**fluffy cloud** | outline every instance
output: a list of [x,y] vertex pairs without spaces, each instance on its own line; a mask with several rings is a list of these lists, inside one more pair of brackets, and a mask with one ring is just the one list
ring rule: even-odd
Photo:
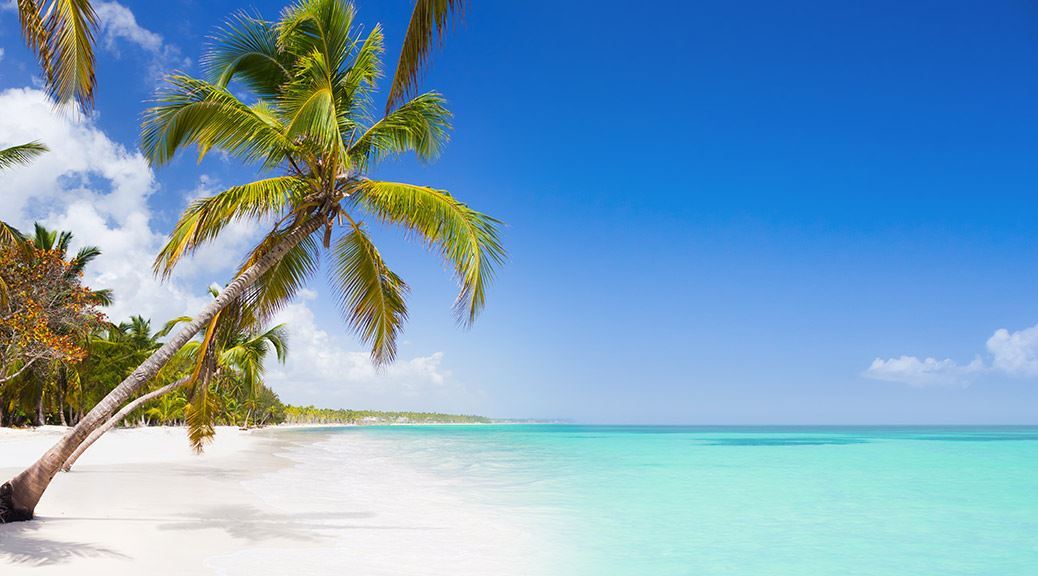
[[26,167],[10,170],[4,174],[4,201],[0,206],[0,218],[22,229],[30,229],[34,220],[75,234],[73,249],[85,244],[98,245],[104,254],[87,269],[86,282],[96,288],[110,288],[115,291],[116,303],[108,312],[113,319],[120,320],[135,312],[158,320],[180,315],[197,308],[204,300],[177,283],[161,283],[151,272],[151,263],[163,240],[163,235],[151,229],[148,199],[156,187],[152,171],[140,153],[130,151],[110,139],[89,120],[56,113],[44,93],[33,89],[10,89],[0,93],[0,107],[6,111],[0,118],[0,147],[38,139],[48,145],[50,151]]
[[150,57],[149,77],[156,82],[164,74],[172,69],[185,68],[191,65],[191,60],[183,56],[179,48],[165,42],[162,36],[139,25],[135,16],[131,10],[118,2],[110,1],[102,1],[94,4],[100,26],[100,36],[103,47],[116,56],[120,56],[120,45],[129,44],[144,51]]
[[1005,329],[999,329],[987,340],[987,348],[993,358],[992,364],[994,368],[1010,375],[1023,377],[1038,376],[1038,325],[1015,332],[1010,332]]
[[912,355],[886,359],[876,358],[863,375],[873,379],[903,383],[913,386],[964,386],[969,384],[979,375],[986,373],[1017,377],[1038,377],[1038,325],[1028,328],[1013,332],[1006,329],[999,329],[987,340],[986,347],[990,358],[986,361],[978,357],[968,364],[960,364],[950,359],[939,360],[930,357],[922,359]]
[[440,352],[399,361],[383,369],[373,367],[367,352],[357,351],[340,339],[317,326],[313,312],[306,302],[316,299],[316,293],[308,290],[302,294],[301,301],[288,305],[281,313],[277,321],[287,323],[290,333],[288,363],[268,369],[268,380],[285,399],[291,402],[346,406],[404,409],[429,406],[439,400],[456,399],[467,391],[452,379],[450,371],[443,366],[444,355]]

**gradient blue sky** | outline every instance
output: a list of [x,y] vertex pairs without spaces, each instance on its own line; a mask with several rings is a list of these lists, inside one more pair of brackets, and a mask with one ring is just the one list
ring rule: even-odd
[[[1038,333],[1025,330],[1038,323],[1038,8],[1028,1],[696,2],[533,1],[513,2],[474,0],[465,21],[435,58],[424,85],[445,93],[456,116],[454,139],[439,163],[424,167],[408,160],[387,164],[378,175],[439,186],[505,221],[510,261],[501,271],[486,313],[472,330],[457,330],[448,311],[456,288],[444,267],[424,251],[390,234],[381,236],[387,258],[414,288],[402,359],[438,357],[441,380],[431,393],[400,378],[384,390],[323,381],[298,386],[304,366],[275,388],[288,401],[359,407],[464,410],[499,416],[564,417],[597,422],[724,423],[1038,423]],[[273,18],[284,2],[122,0],[140,27],[161,36],[161,43],[130,34],[101,36],[96,128],[116,142],[135,147],[138,115],[161,67],[180,66],[196,74],[204,36],[236,9],[250,6]],[[165,233],[189,193],[203,182],[229,184],[247,179],[251,173],[215,157],[198,166],[190,156],[157,171],[149,202],[152,229]],[[35,71],[18,37],[14,12],[0,11],[0,89],[32,85]],[[361,0],[361,20],[385,25],[390,58],[395,59],[411,3],[407,0]],[[307,305],[319,329],[335,337],[342,350],[361,350],[338,323],[334,302],[321,279]],[[193,279],[194,290],[224,277]]]

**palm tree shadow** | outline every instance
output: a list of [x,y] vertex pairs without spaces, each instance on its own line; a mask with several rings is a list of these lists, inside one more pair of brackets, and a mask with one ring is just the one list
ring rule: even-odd
[[254,544],[268,539],[285,539],[310,542],[333,541],[341,537],[344,530],[437,530],[441,527],[417,525],[383,525],[364,522],[378,516],[371,512],[280,513],[267,511],[250,505],[229,505],[211,508],[202,514],[192,515],[181,520],[159,525],[161,530],[182,530],[221,529],[234,538],[244,540]]
[[109,548],[85,542],[61,541],[40,536],[36,533],[46,524],[46,520],[38,519],[34,521],[0,525],[0,560],[7,563],[37,566],[55,565],[79,558],[113,557],[118,558],[129,558],[125,555]]
[[286,514],[266,511],[249,505],[229,505],[212,508],[201,514],[194,515],[158,526],[163,530],[184,530],[221,529],[234,538],[249,541],[254,543],[276,538],[314,542],[334,538],[332,532],[355,527],[348,524],[352,521],[370,518],[375,514],[364,512],[350,513]]

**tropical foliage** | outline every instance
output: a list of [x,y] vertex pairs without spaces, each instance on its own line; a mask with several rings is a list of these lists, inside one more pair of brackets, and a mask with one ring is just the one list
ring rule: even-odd
[[73,257],[66,256],[71,234],[52,232],[38,225],[35,236],[28,237],[14,230],[15,242],[0,247],[0,364],[0,420],[4,419],[2,397],[13,394],[28,395],[36,400],[36,422],[42,418],[43,397],[50,386],[59,390],[59,403],[67,400],[69,389],[78,382],[73,369],[88,355],[83,343],[89,333],[105,321],[99,308],[111,300],[107,291],[92,291],[81,283],[82,270],[100,252],[91,247],[83,248]]

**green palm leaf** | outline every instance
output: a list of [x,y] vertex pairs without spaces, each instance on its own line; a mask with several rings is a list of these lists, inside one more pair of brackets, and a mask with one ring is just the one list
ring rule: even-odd
[[442,40],[447,31],[452,15],[462,13],[466,0],[416,0],[409,25],[406,32],[401,53],[391,87],[386,107],[387,113],[396,105],[404,101],[409,95],[413,94],[430,57],[435,40]]
[[28,164],[37,157],[48,151],[47,147],[39,141],[34,141],[29,143],[10,147],[4,149],[0,149],[0,170],[10,168],[15,166]]
[[503,262],[505,255],[498,233],[499,221],[473,210],[444,191],[426,187],[400,183],[365,180],[359,184],[354,200],[383,221],[400,225],[422,237],[428,243],[438,247],[443,257],[453,265],[461,286],[461,291],[455,303],[455,310],[460,321],[466,325],[471,324],[485,305],[486,288],[493,276],[495,266]]
[[451,113],[446,108],[444,99],[439,93],[431,92],[417,97],[409,101],[374,124],[359,138],[350,151],[355,164],[363,168],[388,156],[405,152],[415,152],[419,159],[427,161],[435,159],[449,139]]
[[[269,270],[263,274],[246,294],[245,299],[252,308],[258,321],[265,321],[271,318],[296,296],[301,288],[314,276],[319,268],[319,244],[314,236],[309,236],[292,248]],[[264,254],[272,246],[281,241],[285,234],[274,232],[267,236],[253,252],[242,266],[243,271]]]
[[255,108],[246,105],[225,88],[200,80],[181,75],[174,75],[168,78],[168,87],[157,97],[158,104],[145,111],[141,134],[141,147],[152,164],[164,164],[171,160],[178,149],[194,144],[199,147],[200,159],[212,148],[218,148],[249,163],[262,162],[268,165],[275,165],[294,149],[293,145],[284,135],[275,118],[266,113],[265,105],[261,104]]
[[405,300],[407,286],[395,273],[390,270],[373,244],[360,226],[355,226],[353,230],[341,237],[334,247],[334,266],[332,272],[332,282],[338,291],[341,308],[348,322],[362,341],[371,346],[371,357],[374,364],[383,365],[390,363],[396,356],[396,338],[407,316]]
[[202,58],[202,64],[213,84],[224,89],[236,78],[261,98],[272,99],[276,97],[281,86],[290,79],[292,62],[277,46],[278,38],[276,29],[271,23],[242,12],[231,17],[226,26],[213,36],[213,48]]
[[280,215],[286,208],[296,203],[303,193],[306,182],[294,176],[278,176],[233,187],[212,196],[197,200],[190,205],[176,225],[170,239],[157,256],[154,267],[157,272],[168,276],[181,258],[217,237],[226,226],[237,220],[254,220]]
[[17,0],[21,29],[27,45],[36,56],[43,70],[47,87],[52,97],[60,104],[74,100],[83,110],[92,107],[96,82],[94,64],[94,32],[97,27],[97,16],[88,0]]
[[48,85],[53,96],[58,102],[77,101],[81,108],[90,108],[93,103],[95,79],[93,43],[95,30],[97,26],[97,17],[88,0],[53,0],[48,7],[45,23],[48,37],[48,53],[51,58],[51,64],[48,70]]

